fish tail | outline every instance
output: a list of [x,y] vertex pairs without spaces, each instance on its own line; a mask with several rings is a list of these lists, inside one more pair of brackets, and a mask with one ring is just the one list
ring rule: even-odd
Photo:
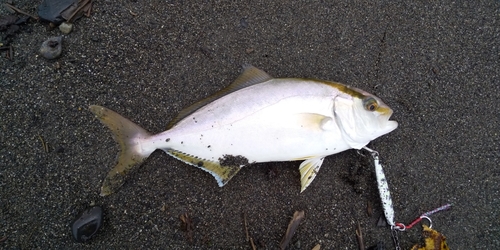
[[93,105],[89,107],[91,112],[95,114],[97,118],[111,130],[114,136],[115,141],[119,144],[120,148],[117,164],[109,172],[103,182],[100,195],[105,196],[114,192],[123,185],[126,175],[132,170],[138,167],[155,149],[141,147],[141,143],[143,142],[151,136],[148,132],[133,122],[113,111],[101,106]]

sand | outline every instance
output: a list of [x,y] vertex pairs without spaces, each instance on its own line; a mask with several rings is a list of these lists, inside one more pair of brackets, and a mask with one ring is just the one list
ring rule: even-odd
[[[393,119],[399,122],[399,129],[370,143],[370,147],[380,152],[393,198],[396,221],[408,224],[422,213],[448,203],[454,204],[451,210],[432,215],[433,228],[446,235],[451,249],[500,249],[500,134],[498,103],[500,99],[500,3],[496,1],[378,3],[371,1],[299,1],[251,1],[228,1],[204,3],[196,1],[96,1],[91,17],[76,21],[73,32],[65,37],[62,57],[49,61],[38,55],[39,47],[46,38],[60,35],[60,30],[47,31],[47,25],[33,22],[23,25],[13,41],[15,52],[13,60],[0,57],[0,235],[8,238],[0,244],[3,249],[251,249],[244,232],[243,213],[247,217],[249,233],[259,249],[277,249],[294,211],[304,210],[305,217],[291,243],[290,249],[312,249],[317,243],[324,249],[357,249],[355,226],[360,222],[366,247],[383,240],[388,250],[393,248],[390,228],[376,226],[376,221],[383,215],[372,164],[353,150],[327,157],[317,177],[304,193],[300,194],[298,162],[265,163],[245,168],[222,189],[208,173],[175,160],[158,150],[138,169],[118,192],[108,197],[98,196],[101,182],[114,163],[118,149],[110,133],[88,110],[89,104],[103,105],[129,118],[153,133],[162,132],[181,109],[229,85],[240,74],[242,65],[251,64],[276,77],[303,77],[337,81],[369,91],[383,99],[394,111]],[[104,227],[85,245],[72,240],[69,225],[78,213],[91,205],[100,205],[105,211]],[[399,235],[401,247],[406,250],[421,240],[421,226],[417,226]],[[182,229],[179,216],[187,212],[193,221],[192,241]],[[39,1],[15,1],[16,6],[34,13]],[[48,144],[48,153],[44,150],[40,137]]]

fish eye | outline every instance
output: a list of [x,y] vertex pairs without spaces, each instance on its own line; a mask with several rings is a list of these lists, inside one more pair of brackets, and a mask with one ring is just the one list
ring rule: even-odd
[[364,108],[368,111],[376,111],[379,106],[376,100],[372,97],[368,97],[363,100],[363,102]]

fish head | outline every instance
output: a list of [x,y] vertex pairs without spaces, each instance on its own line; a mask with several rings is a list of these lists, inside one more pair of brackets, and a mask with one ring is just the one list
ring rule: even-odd
[[374,139],[390,132],[397,128],[398,124],[396,121],[389,120],[394,111],[379,98],[365,91],[352,87],[348,87],[344,93],[336,97],[334,101],[334,114],[337,123],[341,130],[346,141],[352,148],[359,149],[363,147]]

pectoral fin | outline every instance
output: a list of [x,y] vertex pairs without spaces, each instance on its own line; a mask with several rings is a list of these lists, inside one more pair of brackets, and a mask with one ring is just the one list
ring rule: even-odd
[[335,128],[335,124],[334,120],[330,117],[315,113],[299,113],[294,116],[294,122],[295,122],[300,125],[301,128],[309,129],[314,130],[320,130],[327,131],[331,130]]
[[316,176],[323,162],[324,158],[325,157],[316,157],[318,158],[314,158],[308,159],[301,163],[299,170],[301,174],[301,192],[302,192],[309,186]]

